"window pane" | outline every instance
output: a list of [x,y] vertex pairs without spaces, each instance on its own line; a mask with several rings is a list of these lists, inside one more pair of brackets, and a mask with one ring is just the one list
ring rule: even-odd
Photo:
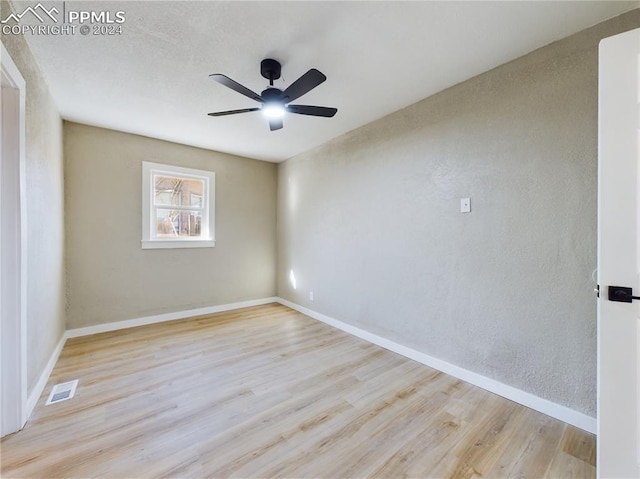
[[204,207],[203,206],[203,195],[201,194],[190,193],[190,206]]
[[155,189],[154,194],[154,201],[155,205],[178,206],[192,206],[203,207],[204,181],[190,178],[174,177],[169,176],[155,175],[154,180]]
[[156,236],[159,238],[169,238],[192,237],[197,238],[201,236],[202,213],[198,211],[175,210],[158,208],[156,211]]

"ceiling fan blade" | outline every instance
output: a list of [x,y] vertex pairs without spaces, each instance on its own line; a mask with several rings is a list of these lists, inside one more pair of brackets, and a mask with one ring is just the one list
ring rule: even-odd
[[250,108],[234,110],[218,112],[208,113],[209,116],[222,116],[241,113],[256,111],[260,110],[262,108],[256,107],[254,108]]
[[256,101],[263,103],[264,101],[261,96],[249,89],[238,83],[226,76],[222,74],[211,74],[210,77],[215,81],[235,91]]
[[336,108],[316,106],[298,105],[288,105],[285,109],[289,112],[298,114],[323,117],[333,117],[337,112]]
[[285,103],[292,101],[300,97],[319,85],[327,79],[326,76],[316,69],[311,69],[303,75],[286,89],[282,92],[282,97]]
[[273,131],[283,128],[283,122],[282,118],[270,118],[269,121],[270,130]]

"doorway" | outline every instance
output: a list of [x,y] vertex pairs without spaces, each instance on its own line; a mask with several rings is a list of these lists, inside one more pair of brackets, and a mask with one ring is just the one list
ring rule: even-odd
[[20,430],[26,422],[27,386],[26,353],[26,249],[25,180],[24,176],[25,162],[25,81],[4,46],[0,44],[2,49],[0,59],[1,69],[0,124],[1,149],[0,154],[0,375],[0,437]]

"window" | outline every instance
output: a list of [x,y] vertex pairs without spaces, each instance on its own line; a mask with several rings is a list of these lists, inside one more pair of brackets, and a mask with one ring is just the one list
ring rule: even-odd
[[160,248],[212,247],[215,245],[214,222],[215,173],[211,172],[148,162],[143,162],[143,196],[142,200],[143,206],[142,249]]

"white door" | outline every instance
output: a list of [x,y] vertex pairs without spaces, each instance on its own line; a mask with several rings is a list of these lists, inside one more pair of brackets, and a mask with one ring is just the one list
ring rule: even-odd
[[621,302],[610,299],[632,300],[625,291],[614,294],[609,292],[609,286],[631,287],[633,296],[640,296],[640,47],[640,29],[605,39],[600,43],[599,60],[599,122],[598,283],[601,289],[598,310],[598,478],[640,478],[640,319],[640,301]]
[[25,81],[1,43],[0,65],[1,94],[0,99],[0,370],[0,436],[15,432],[24,426],[26,419],[27,388],[26,382],[26,236],[24,188],[25,134]]

